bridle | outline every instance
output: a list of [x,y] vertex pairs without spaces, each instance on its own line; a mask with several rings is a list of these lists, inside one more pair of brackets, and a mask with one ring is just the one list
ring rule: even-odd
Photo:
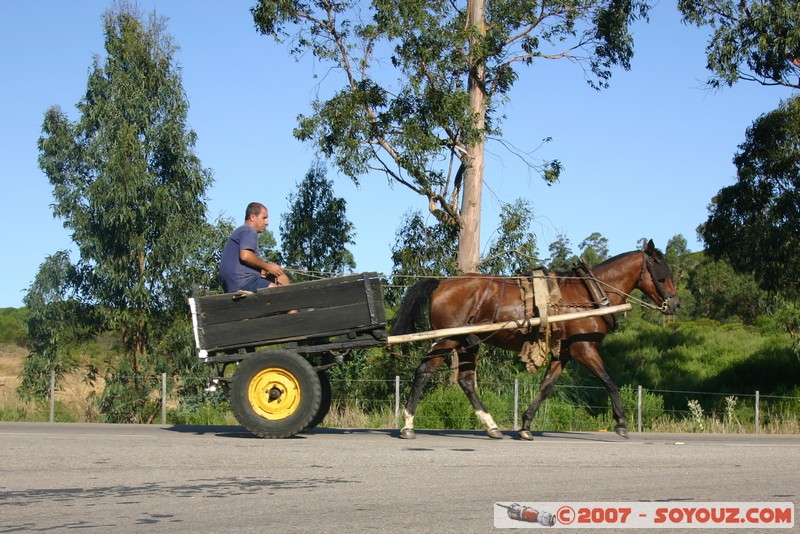
[[661,282],[671,275],[668,266],[664,263],[655,263],[645,251],[642,251],[643,259],[642,267],[640,275],[639,286],[644,279],[645,269],[649,272],[652,281],[662,301],[659,310],[663,313],[669,312],[669,301],[673,298],[677,296],[677,293],[668,293],[664,288]]

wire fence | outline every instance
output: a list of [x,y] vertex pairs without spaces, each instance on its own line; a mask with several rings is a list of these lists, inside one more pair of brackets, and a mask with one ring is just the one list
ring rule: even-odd
[[[776,415],[797,421],[800,410],[800,397],[762,394],[757,390],[750,392],[713,392],[687,391],[624,386],[620,392],[628,422],[634,422],[637,432],[647,431],[658,418],[668,415],[677,420],[687,421],[694,431],[716,431],[709,421],[719,420],[722,424],[718,429],[722,431],[733,428],[739,432],[762,433],[764,414],[773,419]],[[607,394],[601,386],[557,384],[547,401],[542,404],[537,415],[537,428],[544,428],[557,419],[561,430],[586,430],[614,423]],[[392,380],[331,380],[335,401],[341,405],[360,406],[367,410],[393,414],[393,423],[396,429],[402,424],[402,412],[411,381],[397,376]],[[519,430],[522,415],[538,393],[538,384],[517,380],[505,382],[482,382],[478,392],[501,427]],[[441,413],[472,412],[466,397],[449,378],[431,384],[418,410]],[[166,425],[168,421],[168,408],[178,407],[182,399],[178,392],[182,383],[203,381],[203,377],[175,377],[164,375],[136,378],[156,387],[161,397],[153,400],[160,404],[160,423]],[[56,401],[67,402],[67,393],[56,387],[56,375],[51,373],[48,399],[50,423],[55,421]],[[369,395],[366,390],[389,393]],[[455,420],[456,426],[469,423]],[[157,415],[152,422],[159,422]]]

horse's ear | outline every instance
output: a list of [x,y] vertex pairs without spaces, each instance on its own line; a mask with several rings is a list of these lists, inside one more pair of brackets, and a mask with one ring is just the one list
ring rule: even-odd
[[652,239],[650,239],[644,248],[645,252],[646,252],[650,255],[654,254],[655,250],[656,250],[655,247],[654,243]]

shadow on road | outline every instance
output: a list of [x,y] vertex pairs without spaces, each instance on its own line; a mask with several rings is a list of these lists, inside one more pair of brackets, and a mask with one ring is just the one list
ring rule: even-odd
[[[170,427],[165,427],[166,431],[199,435],[215,435],[219,437],[244,439],[261,439],[240,426],[175,425]],[[614,433],[591,432],[533,432],[535,440],[557,440],[607,442],[626,441]],[[319,427],[286,439],[305,439],[318,435],[384,435],[389,438],[400,439],[399,429],[350,429]],[[433,437],[452,437],[473,440],[491,440],[483,430],[441,430],[415,429],[418,438]],[[516,431],[504,431],[504,439],[510,439],[521,441]]]

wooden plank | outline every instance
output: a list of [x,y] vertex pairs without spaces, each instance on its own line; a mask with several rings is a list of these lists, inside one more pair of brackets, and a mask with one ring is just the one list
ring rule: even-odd
[[[339,306],[343,304],[362,303],[367,307],[376,304],[370,300],[369,290],[380,295],[380,279],[371,278],[371,274],[365,274],[294,284],[287,286],[263,289],[251,295],[234,300],[234,293],[208,296],[199,298],[198,306],[201,324],[206,325],[240,321],[284,313],[290,310],[300,310],[310,308],[318,309]],[[385,313],[380,299],[376,317],[376,322],[385,322]]]
[[228,347],[239,347],[262,343],[267,344],[278,339],[311,339],[339,334],[384,326],[372,324],[368,308],[361,303],[357,303],[330,308],[302,310],[294,314],[273,315],[246,320],[206,325],[202,326],[204,349],[211,350]]
[[[524,320],[510,321],[503,323],[493,323],[473,325],[428,331],[402,335],[388,336],[388,345],[401,343],[426,340],[431,339],[452,337],[471,334],[492,332],[502,330],[524,329],[541,324],[541,318],[535,317]],[[548,323],[558,322],[617,313],[630,310],[632,305],[626,303],[619,305],[572,313],[552,315],[547,318]]]

